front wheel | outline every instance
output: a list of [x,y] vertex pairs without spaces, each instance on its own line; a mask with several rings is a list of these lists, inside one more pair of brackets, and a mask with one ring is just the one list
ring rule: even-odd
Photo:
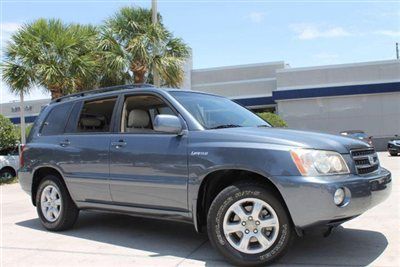
[[389,154],[392,156],[397,156],[397,154],[399,153],[395,152],[390,151]]
[[230,262],[236,265],[245,266],[258,266],[268,264],[274,261],[283,255],[287,250],[291,242],[293,235],[293,228],[287,213],[279,198],[274,192],[263,187],[263,185],[255,183],[239,183],[228,187],[221,191],[214,200],[209,210],[207,222],[208,235],[212,245]]

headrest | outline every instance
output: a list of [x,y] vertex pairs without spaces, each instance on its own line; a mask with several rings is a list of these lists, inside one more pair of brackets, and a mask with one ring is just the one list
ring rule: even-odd
[[129,112],[127,127],[132,128],[144,128],[148,127],[150,120],[149,115],[146,111],[138,109],[134,109]]
[[97,127],[101,126],[101,121],[100,119],[87,117],[88,118],[82,118],[80,121],[81,126],[86,127]]

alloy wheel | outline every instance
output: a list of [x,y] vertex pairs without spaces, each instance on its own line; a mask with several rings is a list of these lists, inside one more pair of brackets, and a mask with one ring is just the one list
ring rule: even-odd
[[261,199],[253,198],[246,198],[237,201],[230,206],[224,217],[223,228],[224,234],[230,245],[238,251],[248,254],[253,254],[260,253],[271,247],[277,238],[279,231],[279,219],[274,209],[267,203]]
[[53,222],[57,220],[59,217],[61,212],[62,206],[61,196],[60,193],[56,187],[52,185],[47,185],[43,190],[41,194],[41,210],[43,215],[49,222]]

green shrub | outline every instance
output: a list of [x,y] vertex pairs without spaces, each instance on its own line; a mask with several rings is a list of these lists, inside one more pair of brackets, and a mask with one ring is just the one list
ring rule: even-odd
[[[34,124],[26,124],[25,128],[25,132],[26,138],[28,137],[33,125]],[[21,126],[19,125],[17,126],[15,126],[18,134],[18,140],[22,139],[21,138]]]
[[16,128],[11,121],[7,118],[0,114],[0,150],[6,149],[12,147],[14,147],[19,139],[19,135],[16,129]]
[[266,121],[274,127],[287,127],[287,123],[278,115],[270,112],[261,112],[263,113],[258,113],[256,114],[262,118],[262,119]]

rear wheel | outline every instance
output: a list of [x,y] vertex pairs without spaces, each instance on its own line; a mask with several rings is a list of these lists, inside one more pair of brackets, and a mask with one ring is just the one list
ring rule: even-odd
[[15,177],[16,175],[15,171],[11,168],[7,167],[0,170],[0,179],[4,181],[9,180]]
[[72,228],[78,217],[79,211],[70,196],[64,184],[60,181],[58,177],[52,175],[48,175],[43,179],[38,188],[36,196],[36,205],[38,214],[42,224],[47,229],[53,231],[60,231]]
[[214,200],[210,208],[208,215],[207,225],[209,237],[212,245],[232,263],[236,265],[247,266],[255,266],[264,265],[273,262],[284,254],[288,250],[293,233],[291,223],[284,207],[274,192],[265,188],[262,185],[255,183],[248,184],[241,183],[227,187],[221,191]]

